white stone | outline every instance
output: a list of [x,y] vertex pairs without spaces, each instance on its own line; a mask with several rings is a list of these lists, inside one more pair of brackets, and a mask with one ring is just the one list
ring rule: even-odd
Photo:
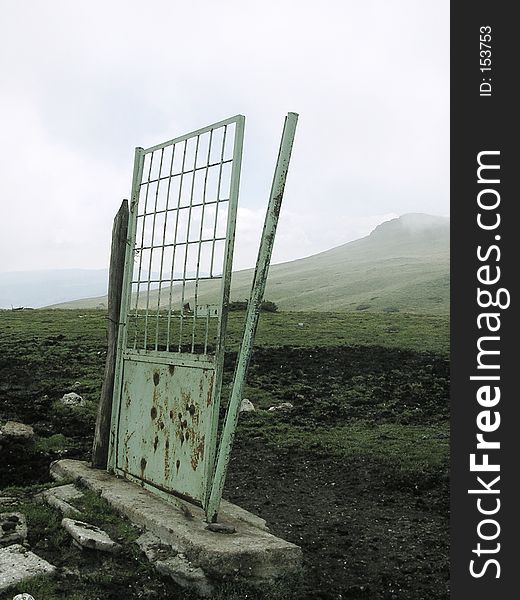
[[137,538],[136,542],[149,561],[153,562],[157,560],[169,558],[177,554],[177,551],[170,546],[163,543],[159,537],[150,532],[146,531]]
[[28,579],[45,574],[50,574],[55,571],[55,567],[35,554],[29,551],[21,545],[16,544],[0,549],[0,593],[12,586],[16,585]]
[[269,412],[284,411],[288,411],[292,409],[293,409],[293,404],[292,404],[288,402],[285,402],[275,406],[271,406],[268,410]]
[[84,522],[68,518],[62,519],[62,525],[78,544],[84,548],[113,553],[120,551],[121,546],[112,540],[107,533],[99,528]]
[[34,440],[34,431],[32,427],[19,422],[12,421],[8,421],[5,425],[0,428],[0,441],[5,440],[30,441]]
[[38,495],[37,497],[53,507],[61,511],[64,516],[77,516],[82,513],[69,502],[85,495],[72,484],[69,484],[48,489]]
[[213,587],[209,582],[203,570],[199,567],[194,566],[185,558],[181,555],[176,556],[168,559],[155,562],[155,567],[159,573],[168,576],[180,586],[186,588],[192,589],[201,596],[207,598],[212,597],[214,591]]
[[61,400],[62,404],[69,406],[82,406],[84,403],[84,399],[78,394],[74,392],[69,392],[71,393],[64,394]]
[[22,513],[16,512],[7,512],[5,513],[0,513],[0,547],[8,546],[17,543],[23,543],[27,537],[27,526],[25,517]]
[[241,405],[239,411],[240,413],[245,412],[250,412],[255,411],[255,408],[253,404],[249,399],[246,398],[242,400]]

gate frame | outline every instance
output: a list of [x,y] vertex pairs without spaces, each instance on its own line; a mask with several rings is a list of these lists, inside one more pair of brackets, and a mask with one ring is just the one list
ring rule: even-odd
[[[218,318],[216,346],[214,355],[204,355],[204,359],[212,363],[215,372],[212,393],[211,428],[208,443],[206,447],[207,456],[203,478],[203,492],[202,505],[206,509],[214,475],[223,366],[228,314],[239,189],[242,159],[245,119],[244,115],[237,115],[143,150],[141,146],[135,149],[130,208],[122,289],[121,309],[119,318],[117,352],[107,468],[111,473],[122,474],[117,464],[119,444],[118,433],[119,428],[123,379],[123,369],[127,351],[128,328],[131,298],[131,284],[134,266],[133,260],[135,244],[138,208],[145,156],[150,153],[187,140],[227,125],[235,124],[235,128],[226,232],[220,300],[220,313]],[[173,359],[183,359],[187,362],[202,360],[190,353],[143,350],[130,352],[147,360],[160,359],[160,364],[171,364]],[[126,474],[127,479],[140,481],[143,486],[161,495],[178,497],[174,490],[164,493],[158,488]]]

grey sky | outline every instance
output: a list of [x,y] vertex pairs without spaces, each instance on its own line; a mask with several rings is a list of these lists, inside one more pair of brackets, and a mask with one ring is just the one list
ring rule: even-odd
[[67,268],[102,268],[107,265],[112,220],[122,198],[129,195],[134,147],[152,145],[238,113],[247,115],[235,265],[240,268],[253,265],[285,112],[301,113],[274,257],[276,262],[309,255],[367,234],[377,223],[408,211],[449,215],[449,4],[447,0],[283,1],[109,1],[92,0],[88,2],[3,0],[0,26],[1,180],[0,271]]

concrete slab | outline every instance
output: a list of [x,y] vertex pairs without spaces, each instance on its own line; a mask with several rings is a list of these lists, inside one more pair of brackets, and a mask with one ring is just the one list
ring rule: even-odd
[[135,524],[144,528],[158,537],[162,543],[172,547],[184,555],[192,567],[202,569],[205,574],[215,579],[243,579],[258,582],[279,578],[299,571],[301,567],[301,549],[295,545],[272,535],[265,529],[265,521],[227,502],[222,503],[218,521],[236,530],[234,534],[224,534],[207,530],[203,509],[178,500],[175,505],[133,483],[100,470],[90,468],[86,462],[64,459],[51,464],[51,473],[55,479],[72,479],[94,491],[111,504],[113,508],[130,519]]
[[41,575],[54,573],[55,567],[17,543],[5,548],[0,548],[0,592],[1,592],[28,579]]
[[120,552],[121,546],[112,540],[106,532],[97,527],[79,520],[64,518],[62,521],[62,525],[65,529],[81,547],[104,552],[115,553]]
[[76,488],[73,484],[68,484],[61,486],[51,488],[40,493],[35,498],[43,501],[55,508],[61,511],[64,516],[68,516],[77,517],[82,513],[69,502],[84,495],[81,491]]

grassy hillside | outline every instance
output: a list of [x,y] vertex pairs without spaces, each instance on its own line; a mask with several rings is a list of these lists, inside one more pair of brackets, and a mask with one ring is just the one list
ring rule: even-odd
[[[449,219],[419,214],[409,214],[379,225],[369,236],[303,259],[271,266],[265,297],[275,302],[285,311],[343,311],[360,310],[393,312],[398,311],[428,314],[447,314],[449,309]],[[240,300],[248,298],[252,277],[253,269],[233,273],[232,299]],[[219,281],[202,281],[199,288],[198,303],[217,303]],[[106,296],[55,305],[60,308],[106,308]],[[187,285],[184,298],[193,305],[193,286]],[[180,302],[181,294],[180,286],[175,286],[173,297],[175,302]],[[157,290],[150,291],[150,305],[155,306],[157,302]],[[162,291],[161,306],[170,296]]]

